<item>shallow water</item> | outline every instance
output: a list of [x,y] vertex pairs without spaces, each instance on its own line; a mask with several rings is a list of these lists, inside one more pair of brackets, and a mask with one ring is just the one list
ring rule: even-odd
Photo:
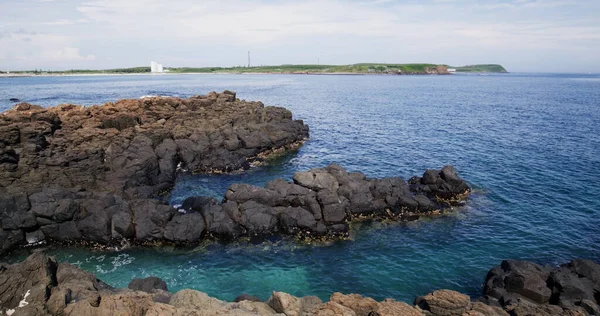
[[[88,105],[155,94],[185,96],[229,89],[237,91],[238,97],[286,107],[311,127],[311,139],[299,151],[282,157],[270,165],[241,174],[200,176],[181,175],[170,197],[171,203],[178,204],[189,195],[209,195],[220,197],[230,183],[243,182],[261,185],[277,177],[290,179],[293,172],[337,162],[351,171],[362,171],[370,177],[397,176],[407,177],[452,163],[475,190],[467,205],[452,215],[403,224],[375,224],[356,227],[353,240],[337,242],[326,246],[308,246],[285,240],[227,245],[209,244],[186,250],[160,249],[135,249],[119,252],[95,252],[79,249],[48,249],[60,259],[79,264],[113,286],[125,286],[134,277],[155,275],[164,279],[171,290],[194,288],[228,301],[244,292],[266,299],[272,290],[283,291],[296,295],[318,295],[325,299],[334,291],[361,293],[379,299],[390,297],[410,302],[414,297],[439,288],[447,288],[478,295],[486,271],[504,259],[524,259],[554,265],[578,256],[600,260],[600,136],[600,77],[592,75],[534,74],[508,74],[504,75],[403,76],[207,75],[0,78],[0,111],[10,107],[9,97],[47,106],[68,102]],[[22,253],[7,259],[13,260],[26,254]]]

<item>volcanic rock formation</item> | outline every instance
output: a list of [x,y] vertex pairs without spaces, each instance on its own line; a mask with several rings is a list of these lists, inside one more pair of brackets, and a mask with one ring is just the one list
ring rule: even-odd
[[26,241],[32,243],[45,239],[72,240],[88,240],[106,243],[113,237],[113,232],[125,237],[139,236],[143,239],[161,237],[164,233],[156,231],[156,227],[164,228],[174,215],[173,209],[152,199],[156,194],[170,190],[173,186],[178,168],[196,172],[225,172],[249,168],[251,163],[261,160],[270,153],[299,146],[308,136],[308,127],[301,120],[292,120],[292,113],[284,108],[265,106],[260,102],[249,102],[237,100],[234,92],[225,91],[186,99],[160,97],[121,101],[88,107],[65,104],[50,109],[21,102],[0,116],[0,237],[3,241],[0,248],[0,253]]
[[[115,289],[104,283],[92,274],[67,263],[60,263],[38,251],[21,263],[10,265],[0,264],[0,315],[136,315],[188,315],[193,316],[224,315],[237,316],[264,315],[329,316],[418,316],[422,315],[443,316],[512,316],[600,315],[598,292],[599,285],[600,265],[588,260],[576,259],[557,268],[543,268],[531,262],[517,261],[503,261],[501,265],[490,270],[486,279],[483,297],[472,301],[469,296],[450,290],[438,290],[416,298],[413,306],[389,298],[379,302],[371,298],[355,294],[333,293],[327,303],[314,296],[298,297],[282,292],[274,291],[269,299],[264,302],[247,295],[231,303],[219,300],[204,293],[188,289],[181,290],[176,293],[168,292],[165,282],[155,277],[133,280],[128,289]],[[540,285],[538,278],[549,278],[546,286]],[[499,302],[489,295],[501,295]]]
[[232,91],[188,98],[145,98],[89,107],[66,105],[46,109],[22,102],[0,116],[0,226],[0,254],[20,245],[50,241],[106,244],[170,242],[176,244],[193,244],[206,237],[230,240],[243,236],[282,234],[299,236],[303,238],[347,236],[350,221],[363,218],[410,220],[424,214],[433,214],[460,203],[470,189],[452,166],[426,171],[422,177],[413,177],[407,182],[400,178],[369,179],[360,172],[348,172],[337,164],[294,174],[292,183],[277,178],[263,188],[245,184],[233,184],[227,191],[223,201],[205,197],[189,197],[179,210],[155,198],[161,192],[171,190],[178,167],[196,172],[224,172],[248,168],[251,162],[269,153],[299,145],[308,135],[308,127],[301,121],[294,121],[290,112],[282,108],[265,107],[259,102],[238,101]]

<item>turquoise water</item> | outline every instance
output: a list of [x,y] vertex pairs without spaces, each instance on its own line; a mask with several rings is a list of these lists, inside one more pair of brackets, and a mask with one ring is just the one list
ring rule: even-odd
[[169,198],[174,205],[191,195],[221,196],[231,182],[244,182],[261,185],[276,177],[290,178],[293,172],[337,162],[352,171],[361,171],[371,177],[400,176],[407,178],[430,168],[453,164],[475,190],[467,205],[453,215],[403,224],[385,223],[355,227],[353,239],[328,245],[308,246],[285,240],[226,245],[208,244],[191,249],[132,249],[120,252],[95,252],[79,249],[48,249],[60,259],[79,264],[113,286],[126,286],[131,278],[153,275],[163,278],[171,290],[194,288],[228,301],[243,292],[266,299],[272,290],[285,291],[295,295],[318,295],[325,299],[334,291],[361,293],[379,299],[390,297],[410,302],[414,297],[439,288],[448,288],[478,296],[486,271],[504,259],[523,259],[554,265],[578,256],[600,261],[600,77],[595,75],[535,74],[508,74],[504,75],[403,76],[208,75],[0,78],[0,110],[10,107],[9,98],[14,97],[37,104],[54,105],[61,103],[97,104],[122,98],[154,94],[184,96],[228,89],[238,91],[238,97],[286,107],[311,127],[311,139],[298,152],[282,157],[272,165],[254,169],[244,174],[201,176],[182,175]]

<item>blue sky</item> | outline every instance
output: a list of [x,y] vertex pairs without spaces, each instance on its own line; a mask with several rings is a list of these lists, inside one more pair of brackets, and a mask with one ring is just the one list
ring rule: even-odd
[[148,65],[152,59],[167,66],[233,66],[246,64],[247,51],[251,50],[252,64],[267,65],[298,63],[344,64],[363,62],[407,63],[426,62],[459,65],[482,63],[500,63],[512,72],[600,72],[600,1],[530,0],[501,0],[481,1],[459,0],[399,1],[382,0],[322,1],[270,1],[122,0],[0,0],[0,70],[33,69],[97,69]]

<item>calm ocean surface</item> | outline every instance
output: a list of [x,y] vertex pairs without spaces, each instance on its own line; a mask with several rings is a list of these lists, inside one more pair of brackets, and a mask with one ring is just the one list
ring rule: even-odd
[[183,251],[174,249],[136,249],[119,252],[95,252],[79,249],[48,249],[60,259],[78,264],[113,286],[125,287],[133,277],[158,276],[165,280],[172,291],[190,287],[228,301],[243,292],[266,299],[273,290],[288,292],[296,296],[317,295],[325,299],[334,291],[358,293],[380,299],[391,297],[411,303],[415,296],[444,287],[478,296],[486,271],[504,259],[521,259],[555,265],[578,256],[600,261],[600,75],[522,74],[500,75],[405,76],[207,75],[108,76],[66,77],[0,78],[0,111],[11,108],[10,98],[47,106],[69,103],[90,105],[146,95],[188,96],[227,89],[236,91],[239,98],[286,107],[311,127],[311,139],[298,152],[282,158],[273,165],[254,169],[244,174],[200,176],[182,175],[169,198],[176,205],[189,195],[222,195],[230,183],[243,182],[261,185],[276,177],[290,179],[293,172],[338,163],[352,171],[361,171],[370,177],[402,176],[406,179],[425,170],[452,163],[475,190],[467,205],[453,215],[403,224],[374,224],[356,228],[353,240],[312,247],[283,240],[225,245],[207,244]]

